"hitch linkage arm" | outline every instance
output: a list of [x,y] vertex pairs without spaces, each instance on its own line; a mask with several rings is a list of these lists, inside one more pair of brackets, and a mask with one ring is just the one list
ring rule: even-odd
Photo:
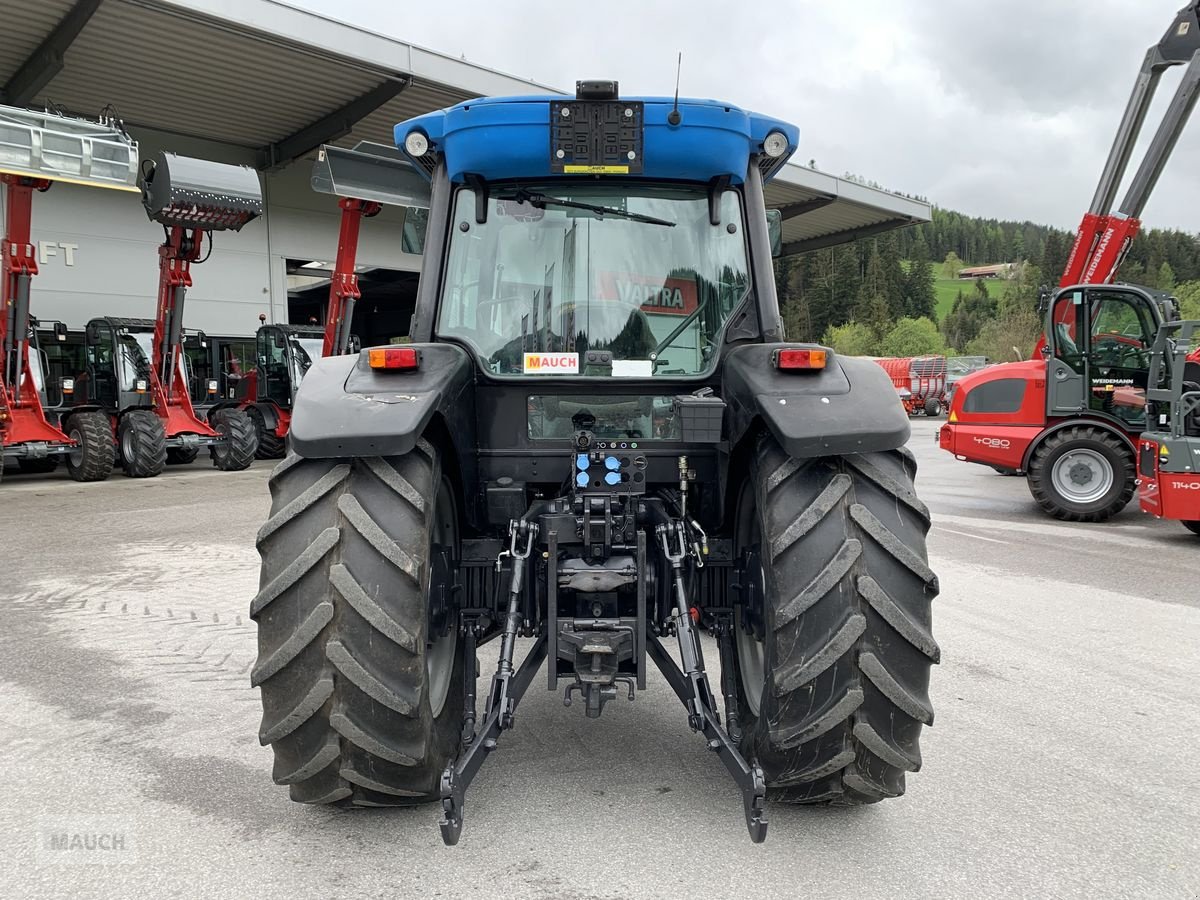
[[[508,608],[503,626],[499,662],[492,680],[484,720],[478,734],[472,734],[474,721],[473,694],[466,714],[471,718],[464,725],[464,750],[443,772],[441,783],[443,816],[439,824],[444,844],[456,845],[462,833],[465,793],[489,753],[496,748],[499,734],[513,726],[516,706],[530,685],[547,652],[547,637],[542,633],[518,669],[514,670],[513,661],[516,640],[521,624],[520,602],[527,565],[538,531],[538,526],[523,519],[510,523],[510,548],[497,558],[498,569],[504,556],[509,556],[512,561]],[[474,675],[474,650],[467,677]]]
[[[689,724],[693,731],[701,731],[708,742],[708,748],[717,753],[742,792],[746,824],[752,841],[759,844],[765,839],[768,825],[765,809],[765,776],[757,762],[748,762],[738,748],[736,740],[722,727],[704,665],[698,631],[692,618],[683,577],[683,568],[688,556],[689,541],[685,523],[679,520],[657,526],[656,531],[664,555],[672,567],[676,610],[675,622],[682,667],[677,666],[657,637],[648,634],[647,651],[688,711]],[[722,647],[722,662],[729,667],[722,679],[732,730],[737,731],[735,706],[729,705],[733,698],[731,649]],[[718,635],[720,641],[729,641],[730,634]]]

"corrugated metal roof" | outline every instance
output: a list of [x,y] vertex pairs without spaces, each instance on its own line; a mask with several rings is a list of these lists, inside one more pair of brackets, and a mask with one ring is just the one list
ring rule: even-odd
[[[66,52],[66,65],[36,97],[38,104],[51,100],[75,112],[94,115],[111,102],[126,122],[171,133],[197,136],[257,150],[286,139],[388,81],[409,81],[404,91],[361,119],[342,143],[364,140],[390,142],[394,123],[480,95],[550,92],[555,90],[286,5],[278,0],[105,0]],[[767,204],[785,211],[784,240],[789,252],[798,252],[929,219],[929,205],[790,164],[766,187]],[[6,83],[74,5],[73,0],[0,0],[0,85]]]
[[11,76],[52,31],[73,4],[73,0],[42,0],[36,3],[20,3],[16,0],[1,0],[0,5],[0,20],[4,32],[0,41],[0,82],[6,82]]

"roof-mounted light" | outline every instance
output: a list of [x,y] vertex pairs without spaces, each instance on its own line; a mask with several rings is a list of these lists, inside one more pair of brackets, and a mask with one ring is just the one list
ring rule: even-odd
[[766,137],[763,142],[763,149],[767,156],[774,159],[782,156],[787,152],[789,145],[788,139],[784,133],[780,131],[772,131]]
[[427,136],[423,133],[417,130],[413,130],[408,133],[404,142],[406,152],[412,157],[417,158],[424,156],[429,151],[429,142]]

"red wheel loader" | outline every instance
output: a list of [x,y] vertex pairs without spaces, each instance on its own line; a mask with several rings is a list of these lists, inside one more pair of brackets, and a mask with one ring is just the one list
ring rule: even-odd
[[[948,420],[938,433],[939,446],[965,461],[987,465],[1005,474],[1024,473],[1037,503],[1051,516],[1068,521],[1101,522],[1123,509],[1135,493],[1135,444],[1146,426],[1145,401],[1151,346],[1161,325],[1179,317],[1173,300],[1150,290],[1111,283],[1141,225],[1140,216],[1200,94],[1200,4],[1195,0],[1179,12],[1161,41],[1148,50],[1092,202],[1080,225],[1058,292],[1048,302],[1045,331],[1032,360],[993,366],[960,379],[953,394]],[[1175,65],[1187,65],[1180,84],[1118,211],[1112,210],[1116,195],[1162,72]]]
[[[136,191],[138,145],[114,122],[97,123],[76,118],[0,106],[0,180],[5,190],[5,230],[0,258],[0,349],[3,357],[0,369],[0,442],[5,460],[13,459],[27,471],[49,470],[63,454],[78,454],[83,421],[57,422],[47,415],[45,385],[31,361],[32,318],[31,313],[31,286],[38,269],[32,226],[33,194],[46,191],[57,181],[99,188]],[[113,459],[109,442],[107,468],[95,470],[95,479],[106,478]]]
[[215,231],[239,230],[262,213],[262,194],[257,173],[250,168],[162,153],[145,164],[142,175],[143,204],[150,219],[164,227],[165,239],[159,249],[160,275],[155,319],[123,322],[127,332],[149,337],[146,403],[130,410],[107,409],[115,425],[123,468],[132,477],[147,477],[159,474],[171,456],[178,462],[190,462],[201,447],[209,446],[214,466],[231,471],[244,469],[253,461],[258,439],[248,414],[238,409],[214,409],[205,422],[195,414],[183,351],[185,294],[192,284],[191,265],[208,259]]

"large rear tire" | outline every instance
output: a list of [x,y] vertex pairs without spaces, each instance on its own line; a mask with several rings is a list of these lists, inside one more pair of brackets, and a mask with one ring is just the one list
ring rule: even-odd
[[291,798],[300,802],[362,806],[405,805],[439,799],[441,771],[458,750],[463,710],[463,645],[453,627],[430,627],[430,590],[450,591],[447,557],[458,557],[458,524],[453,488],[441,472],[436,450],[422,439],[414,451],[401,457],[306,460],[291,454],[271,476],[272,510],[257,539],[262,561],[260,590],[249,613],[257,621],[259,654],[250,681],[261,689],[264,712],[259,739],[274,748],[276,783],[289,785]]
[[924,410],[927,417],[935,418],[941,413],[941,402],[936,398],[927,398],[924,404]]
[[118,442],[123,470],[127,476],[135,478],[157,477],[165,468],[167,460],[167,451],[164,421],[151,410],[140,409],[128,412],[121,417],[118,427]]
[[1057,519],[1076,522],[1102,522],[1120,512],[1132,499],[1136,486],[1135,462],[1133,452],[1127,443],[1106,430],[1090,426],[1074,426],[1051,434],[1034,451],[1027,470],[1029,490],[1042,509]]
[[261,459],[280,459],[284,457],[286,452],[285,439],[277,436],[273,427],[267,425],[261,412],[253,408],[250,413],[257,435],[256,458]]
[[223,471],[240,471],[248,468],[255,459],[258,446],[258,435],[253,421],[243,410],[227,408],[219,410],[212,415],[210,425],[225,439],[222,443],[210,446],[210,453],[214,466]]
[[108,478],[114,466],[114,445],[110,419],[106,414],[93,411],[74,413],[66,421],[64,430],[77,446],[66,455],[66,463],[69,474],[76,482],[91,482],[102,481]]
[[928,566],[925,541],[930,515],[913,490],[916,463],[906,450],[807,460],[790,458],[771,436],[762,437],[738,501],[735,538],[740,558],[748,560],[737,618],[736,663],[743,752],[763,765],[770,798],[786,802],[864,804],[904,794],[906,773],[920,769],[919,734],[934,721],[927,688],[931,665],[939,661],[940,651],[931,634],[931,602],[938,592],[938,580]]

